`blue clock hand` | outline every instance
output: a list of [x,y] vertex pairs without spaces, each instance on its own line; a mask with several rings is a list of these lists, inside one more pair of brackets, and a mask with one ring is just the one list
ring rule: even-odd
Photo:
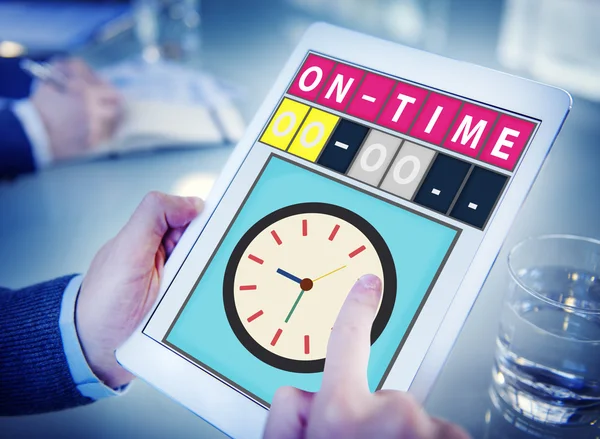
[[302,279],[299,278],[282,269],[278,268],[277,271],[277,273],[299,284],[301,283]]

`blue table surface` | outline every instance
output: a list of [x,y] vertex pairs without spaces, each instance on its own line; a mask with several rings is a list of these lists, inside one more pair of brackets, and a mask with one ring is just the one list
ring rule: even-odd
[[[84,272],[98,248],[118,231],[145,193],[151,190],[205,195],[232,150],[225,148],[162,151],[63,165],[0,184],[0,282],[3,286],[18,287],[73,272]],[[498,259],[426,404],[428,411],[462,425],[476,438],[491,437],[487,419],[496,418],[487,393],[500,307],[507,282],[506,253],[515,243],[530,235],[548,233],[568,233],[600,238],[599,172],[600,104],[575,97],[573,110],[512,228]],[[242,111],[248,121],[260,104],[305,27],[322,16],[299,11],[288,2],[205,2],[203,6],[203,53],[199,64],[209,71],[241,86],[244,91]],[[2,437],[77,437],[216,438],[225,436],[208,424],[145,384],[137,382],[125,396],[69,411],[21,418],[0,418]],[[473,2],[450,1],[449,5],[448,40],[441,54],[494,68],[501,68],[495,57],[501,1]],[[94,65],[105,65],[131,53],[136,47],[132,35],[125,35],[103,46],[87,48],[82,54]],[[512,429],[501,422],[494,424],[495,437],[516,437]]]

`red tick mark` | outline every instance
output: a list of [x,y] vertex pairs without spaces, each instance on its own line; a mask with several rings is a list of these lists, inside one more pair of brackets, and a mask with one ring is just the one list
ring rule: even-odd
[[278,329],[273,338],[271,342],[271,346],[275,346],[282,333],[282,328]]
[[308,232],[308,227],[307,220],[305,219],[303,220],[302,221],[302,236],[307,236]]
[[282,243],[281,239],[280,238],[275,230],[273,230],[272,229],[271,234],[278,245],[281,245]]
[[257,288],[257,286],[255,285],[243,285],[238,288],[242,291],[252,290],[256,290]]
[[304,353],[308,355],[310,352],[310,342],[309,335],[305,335],[304,338]]
[[252,315],[247,319],[247,323],[248,321],[249,323],[261,316],[263,315],[263,310],[259,310],[259,311]]
[[340,225],[336,224],[331,233],[328,239],[330,240],[328,241],[333,241],[340,228]]
[[361,246],[349,254],[349,257],[352,258],[356,256],[365,250],[366,250],[366,248],[363,244],[363,246]]
[[257,263],[262,265],[264,262],[265,261],[251,254],[249,254],[248,258],[253,261]]

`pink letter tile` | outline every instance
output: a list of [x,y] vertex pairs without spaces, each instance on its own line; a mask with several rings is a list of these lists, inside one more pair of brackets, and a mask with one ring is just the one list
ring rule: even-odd
[[377,123],[381,125],[403,133],[407,133],[418,111],[421,107],[429,91],[402,82],[398,82]]
[[535,127],[535,123],[502,114],[499,119],[480,157],[481,160],[496,166],[512,171],[515,166]]
[[347,112],[352,115],[365,120],[374,121],[394,85],[395,81],[389,78],[371,73],[367,73],[355,96],[351,102]]
[[334,66],[335,62],[329,59],[310,54],[307,58],[290,87],[288,93],[305,99],[313,102],[327,78],[328,75]]
[[444,146],[449,149],[471,157],[477,156],[488,136],[494,122],[498,114],[494,111],[465,102],[445,141]]
[[450,97],[432,92],[429,96],[423,108],[411,130],[410,135],[440,146],[444,136],[447,132],[453,119],[461,104],[461,101]]
[[362,78],[365,73],[364,71],[344,64],[338,64],[332,74],[331,74],[327,83],[320,93],[317,102],[325,106],[339,111],[343,111],[352,97]]

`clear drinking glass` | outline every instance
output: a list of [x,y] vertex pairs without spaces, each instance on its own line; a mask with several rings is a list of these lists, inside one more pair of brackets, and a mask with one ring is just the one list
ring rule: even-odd
[[576,236],[550,235],[527,239],[513,248],[508,257],[508,263],[511,280],[508,295],[505,301],[497,342],[491,391],[521,417],[539,424],[562,428],[595,426],[600,418],[600,241]]
[[135,25],[135,32],[138,40],[142,48],[142,58],[148,62],[156,62],[160,57],[159,39],[160,35],[159,27],[160,11],[160,0],[132,0],[132,8]]
[[506,0],[503,4],[503,11],[498,42],[499,61],[507,67],[529,74],[538,80],[563,87],[572,93],[591,100],[600,101],[600,81],[597,76],[600,69],[600,2],[596,0]]
[[162,0],[163,12],[161,19],[161,52],[164,57],[176,60],[188,61],[193,60],[199,56],[200,46],[201,41],[200,34],[200,24],[201,19],[200,10],[201,3],[200,0]]
[[162,58],[188,61],[199,57],[201,39],[200,34],[200,10],[201,4],[200,0],[132,0],[132,6],[136,36],[142,47],[142,54],[144,59],[149,62],[155,62]]

